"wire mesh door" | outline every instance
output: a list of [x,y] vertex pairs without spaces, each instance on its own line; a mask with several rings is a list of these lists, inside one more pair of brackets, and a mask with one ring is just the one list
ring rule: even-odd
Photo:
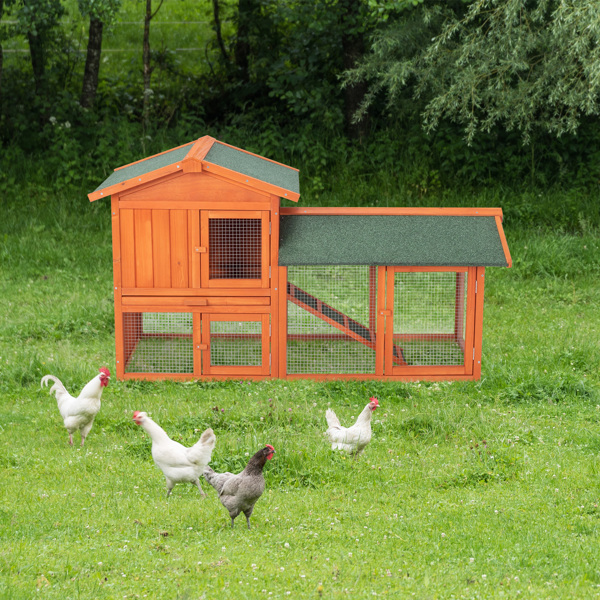
[[269,272],[268,254],[269,250],[269,211],[203,211],[200,216],[201,222],[201,245],[199,249],[202,253],[201,262],[201,287],[259,287],[268,288]]
[[[470,269],[415,271],[396,267],[388,269],[387,308],[392,310],[386,326],[386,370],[398,374],[407,372],[429,374],[467,374],[472,367],[472,357],[465,351],[468,346],[472,348],[473,326],[472,319],[468,317],[469,298],[470,282]],[[402,363],[391,364],[395,355],[402,356]]]
[[129,374],[194,374],[193,314],[186,312],[177,313],[157,312],[125,312],[123,316],[124,373]]
[[290,266],[287,270],[287,338],[286,351],[287,359],[286,370],[288,374],[374,374],[376,369],[377,325],[377,268],[366,266]]
[[203,374],[210,375],[227,375],[231,376],[254,375],[270,375],[270,314],[208,314],[203,316],[202,337],[203,345],[206,349],[203,353]]

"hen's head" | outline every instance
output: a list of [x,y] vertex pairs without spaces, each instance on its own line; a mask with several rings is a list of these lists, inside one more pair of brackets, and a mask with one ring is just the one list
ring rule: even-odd
[[378,397],[371,397],[370,400],[369,405],[371,409],[371,411],[375,411],[379,406],[379,402],[377,398]]
[[110,377],[110,372],[108,368],[106,367],[102,367],[99,369],[100,373],[100,381],[101,387],[105,387],[108,386],[109,381]]
[[141,425],[143,421],[147,416],[148,415],[144,412],[140,411],[135,411],[133,414],[133,420],[137,425]]
[[273,446],[267,443],[265,447],[269,449],[269,453],[267,455],[267,460],[271,460],[272,459],[274,454],[275,454],[275,450]]

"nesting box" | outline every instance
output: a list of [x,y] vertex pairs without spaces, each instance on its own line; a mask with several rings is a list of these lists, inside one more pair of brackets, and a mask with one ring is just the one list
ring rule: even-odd
[[404,208],[281,208],[281,199],[299,201],[298,170],[207,137],[118,169],[89,196],[91,202],[111,195],[117,377],[122,378],[286,378],[475,379],[480,377],[485,266],[511,266],[500,209]]

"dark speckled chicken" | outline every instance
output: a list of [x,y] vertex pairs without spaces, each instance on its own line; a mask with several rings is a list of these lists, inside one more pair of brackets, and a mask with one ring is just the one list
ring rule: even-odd
[[252,457],[243,471],[239,474],[225,473],[217,473],[209,467],[205,468],[203,475],[207,482],[218,492],[220,501],[229,512],[231,519],[231,527],[233,528],[235,519],[242,511],[246,516],[248,528],[250,528],[250,518],[255,504],[264,491],[265,485],[263,470],[266,461],[271,459],[275,452],[273,446],[267,445]]

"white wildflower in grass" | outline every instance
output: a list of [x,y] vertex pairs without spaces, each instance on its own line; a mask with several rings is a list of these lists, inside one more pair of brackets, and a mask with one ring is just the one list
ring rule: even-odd
[[287,541],[284,545],[285,548],[290,548],[290,545]]
[[444,534],[443,532],[441,535],[442,538],[445,538],[446,536],[445,532]]
[[472,557],[469,559],[470,564],[471,563],[473,563],[475,559]]

